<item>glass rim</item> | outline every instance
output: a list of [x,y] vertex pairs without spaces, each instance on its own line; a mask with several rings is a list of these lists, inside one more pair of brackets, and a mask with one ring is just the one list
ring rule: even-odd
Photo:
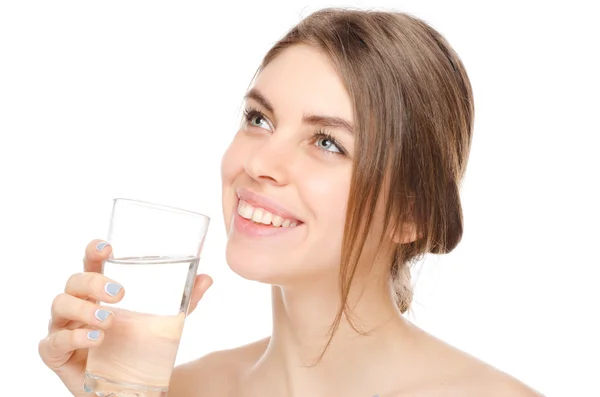
[[144,201],[135,199],[118,197],[113,199],[113,203],[116,204],[119,202],[124,202],[137,205],[144,207],[175,213],[202,218],[210,222],[210,217],[207,215],[201,213],[172,206],[160,204],[152,202]]

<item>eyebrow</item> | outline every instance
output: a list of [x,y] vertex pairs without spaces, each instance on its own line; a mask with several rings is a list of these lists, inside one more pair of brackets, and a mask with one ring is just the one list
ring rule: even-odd
[[[318,115],[303,115],[303,123],[322,127],[338,129],[343,129],[353,135],[354,129],[353,124],[345,119],[344,118]],[[252,99],[259,103],[264,108],[271,113],[274,113],[274,108],[270,101],[269,102],[262,93],[255,88],[250,89],[243,98],[248,99]]]

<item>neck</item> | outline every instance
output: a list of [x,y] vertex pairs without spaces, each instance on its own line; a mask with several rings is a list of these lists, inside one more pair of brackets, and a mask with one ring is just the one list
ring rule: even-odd
[[[385,383],[392,357],[397,357],[404,348],[405,342],[410,336],[410,327],[398,311],[392,296],[387,278],[370,278],[368,282],[358,282],[350,294],[348,301],[352,322],[344,315],[329,345],[331,327],[340,306],[337,278],[332,276],[328,281],[324,278],[301,285],[272,286],[273,330],[267,349],[251,375],[257,379],[268,376],[271,385],[277,389],[276,395],[299,396],[363,395],[369,397],[378,394],[381,390],[372,390],[373,374],[381,374],[381,382]],[[352,390],[341,390],[345,385],[351,386]],[[361,379],[369,379],[364,385],[360,385]],[[386,387],[383,383],[377,387]],[[321,357],[326,346],[325,354]]]

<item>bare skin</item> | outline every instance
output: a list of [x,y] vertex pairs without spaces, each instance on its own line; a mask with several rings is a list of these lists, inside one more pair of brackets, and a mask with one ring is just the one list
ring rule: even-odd
[[[269,337],[235,349],[213,353],[194,361],[177,367],[173,374],[169,396],[180,397],[208,397],[225,396],[229,397],[264,396],[290,396],[299,395],[326,396],[330,395],[354,397],[489,397],[544,397],[539,393],[516,379],[441,341],[415,328],[415,335],[424,350],[420,350],[416,355],[407,355],[401,358],[392,356],[385,364],[389,367],[374,375],[365,359],[364,369],[366,383],[362,388],[354,387],[362,381],[349,375],[343,383],[325,393],[315,394],[289,394],[278,385],[276,380],[262,374],[258,374],[257,367],[269,343]],[[417,365],[409,365],[412,359],[420,363]]]
[[[355,145],[353,133],[330,127],[326,136],[310,122],[314,115],[353,120],[352,105],[343,83],[327,57],[314,48],[299,45],[278,55],[256,78],[253,94],[246,98],[248,118],[234,138],[222,161],[223,212],[228,238],[226,254],[229,267],[242,277],[272,285],[273,328],[270,337],[232,350],[215,352],[175,369],[170,382],[169,397],[277,396],[346,397],[469,397],[496,396],[535,397],[540,395],[517,380],[431,336],[408,321],[400,314],[389,288],[389,262],[376,253],[374,241],[369,240],[367,254],[373,253],[371,260],[359,264],[349,300],[356,323],[367,335],[359,335],[344,316],[323,360],[312,366],[327,342],[327,332],[339,307],[338,285],[340,253]],[[110,246],[99,252],[94,241],[86,249],[85,272],[70,279],[63,295],[54,301],[48,336],[39,345],[41,358],[61,379],[73,395],[83,397],[82,384],[88,348],[102,343],[102,336],[96,341],[87,340],[86,335],[91,328],[110,329],[111,317],[102,323],[94,319],[95,301],[114,302],[122,299],[123,291],[111,298],[103,290],[109,280],[98,272],[101,262],[110,254]],[[267,235],[251,232],[259,227],[242,217],[244,201],[249,197],[261,211],[267,207],[299,222],[296,228]],[[201,275],[196,280],[191,305],[192,312],[212,282],[209,276]],[[401,236],[385,236],[386,244],[412,241],[415,237],[410,232]]]
[[[352,366],[348,366],[347,355],[340,358],[345,362],[335,374],[338,378],[333,389],[319,392],[318,382],[313,392],[304,394],[313,396],[342,395],[350,397],[378,396],[383,397],[443,397],[496,396],[537,397],[541,395],[510,376],[497,370],[469,355],[448,345],[398,317],[389,328],[391,337],[410,342],[400,352],[388,351],[378,355],[366,354]],[[101,262],[110,255],[110,245],[99,253],[95,247],[102,240],[94,240],[87,246],[84,261],[85,272],[71,277],[65,289],[70,298],[61,294],[54,302],[48,336],[39,343],[39,352],[46,365],[56,373],[75,397],[90,396],[81,389],[88,348],[102,343],[102,334],[98,341],[88,341],[84,334],[92,327],[110,330],[111,318],[101,323],[92,317],[97,307],[85,298],[114,302],[122,298],[124,291],[114,298],[104,294],[103,286],[107,280],[98,272]],[[196,360],[176,367],[171,378],[169,397],[255,396],[288,396],[299,395],[287,392],[286,387],[264,368],[265,357],[272,338],[268,337],[259,341],[230,350],[214,352]],[[191,314],[212,282],[210,277],[199,274],[192,297]],[[295,368],[309,377],[320,370],[318,366],[314,368]],[[277,297],[277,287],[273,287]]]

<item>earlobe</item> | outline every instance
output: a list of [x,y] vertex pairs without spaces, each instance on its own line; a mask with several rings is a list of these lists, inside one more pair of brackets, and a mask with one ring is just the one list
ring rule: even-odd
[[392,241],[397,244],[405,244],[413,242],[417,240],[420,236],[417,235],[416,224],[411,222],[406,224],[398,230],[393,232],[392,237]]
[[411,243],[421,238],[423,233],[422,230],[419,234],[417,224],[414,220],[415,202],[415,194],[407,195],[408,201],[406,204],[406,210],[403,215],[401,225],[394,228],[391,235],[392,241],[396,244],[406,244]]

